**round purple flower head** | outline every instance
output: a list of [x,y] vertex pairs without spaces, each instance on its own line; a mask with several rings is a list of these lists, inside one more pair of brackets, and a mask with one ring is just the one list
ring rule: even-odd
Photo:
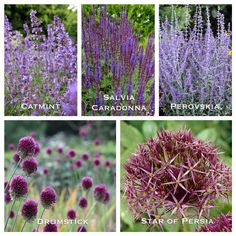
[[71,208],[71,210],[70,208],[67,212],[67,218],[70,219],[76,219],[76,211],[75,210]]
[[100,164],[100,159],[96,158],[93,160],[94,167],[95,166],[99,166]]
[[88,204],[88,202],[86,198],[85,197],[81,197],[79,200],[79,204],[78,204],[80,208],[85,209],[83,208],[87,208]]
[[71,158],[75,157],[76,155],[76,151],[74,149],[70,149],[67,154],[68,157]]
[[20,160],[20,156],[18,152],[15,152],[13,156],[13,160],[15,163],[16,165]]
[[51,207],[55,204],[57,200],[57,196],[56,192],[53,187],[49,186],[45,188],[41,191],[40,196],[41,203],[44,208],[47,209]]
[[26,200],[23,205],[22,209],[21,210],[22,215],[25,221],[31,221],[35,220],[38,212],[38,205],[36,201],[32,200]]
[[201,227],[200,232],[232,232],[232,215],[225,215],[223,214],[213,219],[213,223],[209,224],[205,226]]
[[43,170],[43,174],[46,175],[48,175],[48,168],[45,167]]
[[87,136],[88,133],[86,129],[82,128],[80,128],[79,133],[81,137],[83,137]]
[[85,226],[81,225],[77,228],[77,232],[87,232],[87,228],[86,230]]
[[41,145],[37,142],[36,141],[35,149],[34,156],[37,156],[40,152],[40,148],[41,150],[40,146]]
[[5,198],[5,203],[8,204],[11,202],[11,196],[9,191],[6,191],[5,193],[4,200]]
[[63,152],[63,148],[62,147],[58,147],[57,149],[58,153],[62,154]]
[[9,218],[11,218],[11,219],[15,217],[15,214],[13,210],[11,210],[9,214]]
[[82,157],[83,160],[86,161],[89,159],[89,153],[88,152],[84,152],[81,157]]
[[49,222],[49,223],[46,224],[43,231],[46,232],[58,232],[58,228],[57,225]]
[[8,147],[9,150],[12,151],[14,150],[14,144],[9,144]]
[[35,154],[35,149],[36,143],[33,137],[29,136],[25,136],[27,137],[23,137],[19,140],[18,147],[17,149],[22,159],[24,159]]
[[110,198],[110,196],[108,192],[107,187],[106,188],[105,184],[99,184],[95,186],[94,191],[94,197],[96,201],[104,203],[104,204],[108,202]]
[[12,197],[16,199],[20,198],[24,198],[27,194],[28,192],[28,185],[26,179],[22,176],[14,176],[10,184],[10,189]]
[[101,140],[97,138],[97,139],[94,140],[94,143],[96,146],[101,145]]
[[80,168],[82,165],[82,161],[80,160],[76,160],[75,162],[75,166],[78,168]]
[[128,161],[125,165],[126,176],[124,182],[124,192],[128,203],[128,207],[134,219],[140,219],[145,215],[150,213],[152,218],[158,216],[154,212],[162,212],[162,215],[157,217],[167,217],[169,213],[178,218],[182,217],[186,218],[190,217],[190,209],[196,213],[198,218],[204,217],[209,218],[208,212],[211,207],[215,205],[216,200],[222,197],[227,197],[231,192],[232,185],[231,170],[219,158],[218,150],[210,143],[199,139],[193,136],[192,132],[187,130],[182,131],[171,131],[163,130],[158,132],[156,138],[151,138],[144,144],[139,145],[135,153],[131,155]]
[[93,181],[91,177],[87,176],[86,176],[82,178],[82,187],[86,190],[90,189],[93,185]]
[[23,160],[22,165],[22,169],[27,176],[29,176],[35,174],[37,171],[38,165],[38,161],[35,159],[37,158],[31,157],[30,158]]
[[106,160],[104,164],[105,167],[110,167],[111,164],[109,160]]
[[50,155],[52,154],[52,149],[51,148],[47,148],[46,151],[47,154]]

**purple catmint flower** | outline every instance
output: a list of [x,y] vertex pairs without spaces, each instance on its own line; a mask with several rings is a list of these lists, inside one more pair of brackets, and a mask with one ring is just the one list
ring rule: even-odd
[[71,210],[70,208],[67,212],[67,218],[70,219],[76,219],[76,211],[75,210],[71,208]]
[[40,199],[42,206],[46,209],[50,208],[55,204],[57,200],[57,196],[56,192],[53,187],[49,186],[45,188],[41,191],[40,195]]
[[18,145],[17,150],[20,155],[21,158],[24,159],[35,154],[35,151],[36,143],[33,137],[29,136],[28,136],[21,138],[19,141]]
[[48,222],[45,226],[43,230],[43,232],[58,232],[58,228],[56,224],[51,222]]
[[36,173],[37,171],[38,166],[38,162],[35,157],[30,157],[27,159],[22,161],[22,169],[27,176],[30,176]]
[[14,217],[15,219],[15,214],[13,210],[12,209],[9,213],[9,218],[13,219]]
[[76,160],[75,163],[74,163],[77,168],[81,168],[82,166],[82,161],[80,160]]
[[95,186],[94,191],[94,197],[97,202],[101,202],[105,204],[110,200],[110,195],[105,184],[99,184]]
[[18,152],[15,152],[13,156],[13,160],[16,165],[20,160],[20,156]]
[[83,197],[82,196],[79,200],[79,204],[78,202],[79,207],[83,209],[87,208],[88,204],[87,198]]
[[93,181],[91,177],[87,176],[86,176],[82,178],[81,184],[83,188],[83,189],[88,190],[93,186]]
[[76,116],[77,114],[77,83],[72,83],[74,84],[69,85],[68,90],[65,96],[65,102],[62,103],[62,109],[65,115],[72,116]]
[[14,199],[23,198],[27,195],[28,191],[28,185],[26,179],[22,176],[17,175],[19,176],[14,176],[10,184],[10,191],[11,195]]
[[85,161],[87,161],[89,158],[89,153],[88,152],[84,152],[83,154],[82,152],[81,158]]
[[231,170],[224,163],[220,161],[217,149],[211,144],[194,137],[190,131],[171,131],[162,130],[157,133],[157,137],[149,139],[145,144],[140,144],[135,153],[131,155],[128,161],[125,165],[126,174],[124,184],[124,191],[127,201],[129,210],[134,218],[139,219],[147,213],[150,217],[156,217],[156,212],[162,208],[160,218],[170,213],[178,217],[188,217],[190,208],[195,212],[197,219],[208,215],[210,209],[214,206],[217,199],[229,196],[231,189]]
[[36,218],[38,211],[38,203],[36,201],[32,200],[26,200],[23,205],[21,211],[21,213],[25,221],[29,222],[30,221],[34,221]]
[[77,228],[77,232],[87,232],[87,230],[85,226],[84,225],[81,225]]
[[9,144],[8,147],[9,150],[12,151],[13,151],[15,147],[14,144]]
[[222,214],[220,216],[213,219],[213,223],[207,225],[200,228],[200,232],[232,232],[232,215],[226,214],[228,215]]

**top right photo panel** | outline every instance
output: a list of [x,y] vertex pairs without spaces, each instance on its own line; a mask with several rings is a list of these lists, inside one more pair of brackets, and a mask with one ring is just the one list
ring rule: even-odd
[[159,114],[161,116],[232,116],[232,15],[232,5],[160,5],[159,11],[160,23],[159,50]]

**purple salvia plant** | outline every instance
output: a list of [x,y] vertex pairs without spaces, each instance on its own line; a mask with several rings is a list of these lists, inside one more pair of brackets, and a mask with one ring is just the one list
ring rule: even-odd
[[[124,115],[154,115],[154,33],[150,34],[145,49],[142,46],[139,38],[134,31],[133,27],[124,8],[120,15],[120,19],[113,19],[107,11],[106,6],[100,5],[94,7],[89,16],[87,16],[83,12],[82,27],[82,47],[83,59],[82,63],[83,105],[83,115],[113,115],[117,116]],[[110,101],[104,99],[104,95],[113,96],[119,99]],[[145,109],[135,110],[134,106],[145,107]],[[122,95],[126,97],[123,101],[117,100],[122,98]],[[120,105],[125,110],[119,110]],[[101,110],[96,110],[99,107],[104,108]],[[132,95],[134,99],[129,99]],[[91,107],[95,105],[95,110]],[[110,107],[115,107],[114,111]]]
[[[157,137],[147,140],[146,144],[141,144],[136,152],[132,154],[125,166],[126,175],[124,182],[124,193],[127,200],[129,210],[134,218],[138,220],[145,216],[151,219],[165,219],[171,215],[179,219],[191,217],[192,218],[200,219],[205,217],[208,218],[211,209],[216,207],[216,201],[220,198],[227,198],[230,196],[232,189],[231,169],[224,164],[220,159],[217,149],[210,143],[199,139],[193,136],[191,131],[178,131],[172,132],[164,130],[157,133]],[[163,225],[160,224],[160,230],[163,230]]]
[[[232,90],[231,86],[232,74],[232,48],[231,41],[232,35],[229,26],[227,30],[224,24],[224,15],[217,11],[217,22],[218,28],[217,32],[213,32],[210,15],[208,7],[204,8],[198,5],[193,19],[190,19],[189,10],[186,6],[186,16],[185,29],[181,30],[177,17],[173,9],[173,19],[160,19],[160,40],[159,44],[160,78],[160,109],[162,115],[231,115],[232,109]],[[180,110],[170,104],[180,104],[191,105],[191,109],[181,106]],[[212,106],[206,107],[192,109],[193,105],[199,104],[210,105]],[[194,22],[193,28],[189,25],[190,20]],[[203,14],[206,16],[206,20],[203,19]]]
[[[35,9],[30,12],[31,26],[23,24],[24,33],[23,35],[17,31],[14,31],[7,17],[5,15],[5,115],[77,115],[76,93],[77,67],[77,49],[75,44],[66,31],[62,22],[56,15],[52,24],[47,25],[47,34],[43,33],[42,22],[38,20]],[[21,104],[25,104],[24,108],[32,104],[48,104],[53,105],[58,104],[54,110],[47,107],[35,107],[32,109],[23,109]]]

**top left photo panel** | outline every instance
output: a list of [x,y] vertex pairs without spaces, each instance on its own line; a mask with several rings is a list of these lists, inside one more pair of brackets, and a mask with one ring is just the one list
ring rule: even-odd
[[73,5],[5,5],[4,31],[5,67],[5,105],[5,116],[77,116],[77,8]]

